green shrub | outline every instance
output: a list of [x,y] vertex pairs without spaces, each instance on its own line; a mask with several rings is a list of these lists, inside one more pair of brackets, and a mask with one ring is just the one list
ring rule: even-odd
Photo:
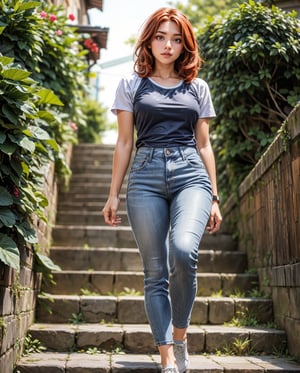
[[251,1],[229,11],[223,18],[217,18],[202,31],[199,37],[199,41],[206,63],[200,75],[207,80],[210,86],[218,117],[213,122],[213,143],[216,151],[219,185],[222,194],[226,197],[231,193],[236,191],[241,181],[255,164],[272,140],[283,122],[300,97],[300,46],[299,21],[296,17],[296,13],[286,13],[274,6],[270,8],[266,7],[261,4]]
[[50,8],[51,19],[48,12],[41,13],[40,2],[32,1],[2,0],[0,18],[0,261],[18,270],[19,266],[19,250],[29,245],[33,247],[39,269],[43,266],[48,269],[58,269],[48,258],[37,252],[37,233],[32,227],[32,220],[36,217],[45,221],[44,208],[49,203],[43,194],[44,176],[48,171],[49,161],[54,162],[57,173],[64,175],[69,172],[64,156],[64,144],[76,141],[76,134],[69,124],[75,121],[84,121],[80,106],[84,88],[83,72],[84,66],[84,59],[80,52],[79,37],[67,23],[67,18],[60,9]]
[[106,128],[106,109],[101,106],[97,101],[90,99],[85,99],[83,102],[83,112],[86,118],[85,123],[80,125],[78,128],[78,141],[82,143],[101,143],[101,134]]

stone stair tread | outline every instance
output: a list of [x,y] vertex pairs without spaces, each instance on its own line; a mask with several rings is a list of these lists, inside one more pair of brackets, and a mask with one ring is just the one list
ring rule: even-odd
[[[99,294],[109,294],[107,293],[117,294],[121,292],[126,288],[131,289],[135,289],[135,291],[143,292],[144,286],[144,277],[143,272],[137,271],[115,271],[74,270],[56,271],[52,273],[55,284],[45,284],[43,290],[50,293],[56,294],[60,293],[69,294],[78,294],[83,287]],[[197,273],[199,286],[197,295],[207,296],[216,293],[221,293],[226,296],[232,294],[233,290],[237,292],[247,293],[253,289],[257,282],[257,275],[246,273],[205,273]]]
[[[109,179],[109,183],[110,182],[111,176],[111,169],[104,172],[103,172],[100,174],[99,174],[92,172],[76,173],[72,174],[71,183],[84,182],[87,180],[92,180],[90,181],[105,179]],[[127,174],[125,177],[125,182],[127,179]]]
[[[100,194],[109,193],[109,182],[106,182],[96,181],[94,182],[82,182],[74,184],[71,183],[70,186],[72,188],[72,192],[74,193],[78,193],[78,192],[82,193],[86,193],[88,194],[93,193],[97,190]],[[120,192],[123,194],[126,192],[126,187],[124,184],[121,188]]]
[[[20,373],[55,373],[67,371],[71,373],[76,371],[76,373],[97,373],[113,371],[115,373],[134,372],[143,373],[147,373],[151,372],[156,373],[160,372],[159,358],[157,354],[148,355],[142,354],[111,354],[98,353],[94,354],[84,353],[61,353],[45,352],[24,356],[18,363],[17,367]],[[221,356],[211,355],[207,356],[199,355],[190,355],[189,373],[234,373],[239,372],[272,373],[279,371],[284,371],[285,373],[300,372],[300,364],[283,357],[253,355],[255,356]]]
[[96,211],[100,214],[101,214],[101,210],[104,206],[104,202],[93,199],[89,200],[88,196],[85,200],[81,201],[66,200],[66,199],[60,202],[59,201],[58,210],[58,214],[61,210],[70,209],[71,209],[80,213],[86,209],[87,213],[89,211]]
[[[130,247],[137,247],[130,226],[111,227],[106,225],[86,225],[78,224],[66,225],[58,224],[52,229],[53,246],[76,245],[84,245],[86,244],[91,247],[98,246],[102,246],[117,247],[121,246]],[[210,235],[209,233],[205,232],[200,244],[200,248],[207,249],[213,249],[217,248],[224,251],[229,251],[236,250],[236,243],[228,233],[218,233],[215,235]],[[100,221],[100,214],[99,216],[99,223]]]
[[[96,192],[94,190],[94,192],[87,195],[87,194],[79,192],[72,192],[72,190],[69,191],[64,193],[61,193],[59,197],[61,202],[63,203],[66,199],[66,198],[71,197],[70,199],[76,200],[76,198],[84,200],[84,198],[88,198],[94,201],[103,201],[103,202],[107,200],[107,194],[94,193]],[[120,194],[119,196],[120,200],[124,201],[125,199],[125,194]]]
[[[79,300],[85,298],[91,298],[95,300],[111,299],[115,301],[122,299],[133,299],[137,300],[144,301],[144,295],[134,295],[130,294],[126,295],[94,295],[62,294],[52,294],[42,293],[37,296],[40,298],[46,299],[48,298],[68,300]],[[247,301],[251,301],[270,302],[272,298],[258,297],[227,297],[217,296],[219,297],[211,296],[199,296],[195,298],[195,302],[200,301],[224,301],[224,300],[236,303]]]
[[[144,295],[138,295],[126,294],[117,296],[93,295],[78,295],[46,294],[44,295],[39,295],[39,300],[36,312],[36,321],[47,323],[62,323],[69,322],[76,315],[80,315],[82,320],[91,323],[97,323],[101,320],[108,322],[117,320],[121,323],[133,324],[140,323],[148,323],[144,306]],[[256,322],[260,324],[270,322],[273,316],[273,307],[271,299],[262,298],[202,297],[196,297],[193,310],[191,317],[191,324],[223,324],[226,322],[231,322],[234,318],[237,320],[251,320],[252,323]],[[131,312],[133,308],[136,312]]]
[[[78,351],[96,347],[106,351],[113,351],[117,348],[133,353],[154,353],[157,351],[153,343],[153,339],[149,324],[104,324],[86,323],[73,325],[67,324],[53,324],[37,323],[28,329],[33,338],[40,341],[48,350],[63,351]],[[251,352],[271,354],[275,351],[286,349],[286,331],[261,327],[237,327],[218,325],[191,325],[188,332],[188,339],[189,351],[192,353],[199,353],[204,352],[209,353],[222,352],[233,347],[235,342],[246,343],[251,348]],[[246,355],[248,350],[243,350],[240,355]]]
[[[104,270],[84,269],[79,270],[70,270],[52,271],[52,274],[57,276],[61,275],[69,275],[86,274],[91,276],[96,275],[108,275],[129,276],[134,276],[138,277],[141,276],[143,277],[144,275],[142,270],[138,271],[116,270]],[[249,273],[224,273],[220,272],[216,273],[207,272],[197,273],[197,278],[207,278],[223,280],[231,278],[231,279],[246,278],[253,279],[253,281],[257,279],[257,275]]]
[[[57,264],[64,270],[79,270],[92,268],[96,270],[102,270],[112,267],[116,270],[121,270],[142,271],[142,262],[138,248],[111,248],[87,247],[89,248],[68,246],[66,247],[52,247],[50,251],[50,255],[53,261]],[[247,266],[246,254],[238,251],[209,250],[199,248],[198,272],[210,272],[217,273],[222,271],[222,273],[245,273]]]
[[54,225],[56,226],[52,229],[58,229],[56,230],[62,229],[67,230],[65,229],[71,230],[76,229],[93,230],[97,230],[102,231],[100,230],[109,231],[131,231],[131,228],[128,226],[124,226],[112,227],[105,225],[98,226],[90,225],[65,225],[57,224],[59,225]]
[[[130,275],[142,275],[143,277],[143,271],[137,271],[115,270],[95,270],[83,269],[81,270],[68,270],[56,271],[52,271],[52,273],[57,275],[62,273],[67,274],[91,274],[109,274]],[[220,273],[202,272],[204,273],[199,273],[198,276],[207,277],[212,277],[210,278],[217,277],[222,277],[226,278],[233,277],[241,277],[245,278],[247,277],[255,279],[257,278],[257,274],[247,273],[226,273],[218,272]]]

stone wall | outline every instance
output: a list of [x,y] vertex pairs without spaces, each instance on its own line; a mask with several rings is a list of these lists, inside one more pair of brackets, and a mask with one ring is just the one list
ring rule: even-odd
[[[5,265],[0,261],[0,373],[12,373],[14,364],[19,356],[22,352],[24,339],[28,329],[34,321],[36,300],[39,292],[42,278],[40,273],[33,272],[34,260],[32,250],[29,248],[20,251],[21,262],[20,271],[18,274],[14,269]],[[54,168],[53,164],[49,164],[44,173],[45,174],[44,193],[47,198],[49,203],[45,213],[48,218],[48,223],[38,220],[34,222],[39,238],[39,244],[44,254],[48,255],[51,241],[51,229],[56,217],[57,191],[57,180],[54,173]],[[70,161],[72,148],[68,147],[66,153],[68,164]]]
[[239,197],[237,203],[233,198],[226,203],[223,213],[226,227],[230,229],[236,227],[239,240],[239,250],[247,252],[248,258],[248,267],[256,269],[259,276],[260,289],[270,294],[273,300],[275,321],[278,327],[286,330],[288,337],[288,345],[290,354],[300,359],[300,240],[300,109],[299,104],[290,115],[276,138],[254,168],[241,184],[238,193]]

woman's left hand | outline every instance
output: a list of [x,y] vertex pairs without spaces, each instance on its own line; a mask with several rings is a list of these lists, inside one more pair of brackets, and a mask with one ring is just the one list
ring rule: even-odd
[[222,216],[220,210],[219,205],[217,202],[213,202],[212,205],[210,217],[207,225],[206,230],[211,234],[213,234],[217,232],[220,228],[222,221]]

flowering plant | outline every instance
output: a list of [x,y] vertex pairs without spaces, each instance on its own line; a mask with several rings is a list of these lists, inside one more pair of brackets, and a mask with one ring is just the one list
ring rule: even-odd
[[93,53],[97,53],[99,52],[99,48],[97,44],[97,42],[96,44],[90,36],[89,38],[84,40],[83,44],[87,49]]
[[93,37],[89,34],[83,34],[82,37],[82,41],[81,43],[83,47],[86,52],[86,55],[87,61],[93,60],[95,63],[99,58],[100,47],[99,46]]

